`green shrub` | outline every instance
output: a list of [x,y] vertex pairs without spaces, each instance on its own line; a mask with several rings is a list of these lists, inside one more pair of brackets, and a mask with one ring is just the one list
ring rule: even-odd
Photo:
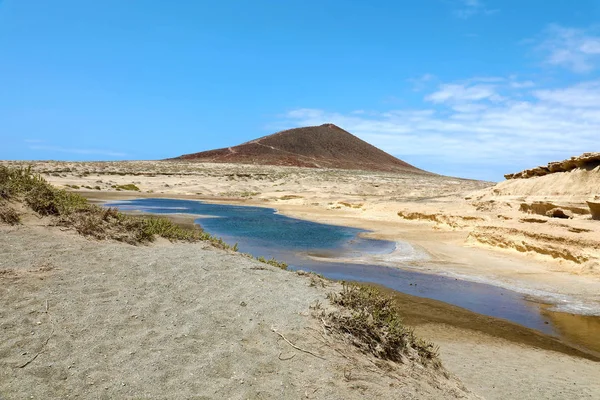
[[134,244],[152,241],[157,236],[172,240],[194,241],[207,240],[222,248],[230,247],[221,240],[217,240],[200,229],[188,229],[177,225],[166,218],[130,216],[119,212],[113,208],[105,208],[90,204],[85,198],[77,194],[53,187],[39,175],[32,173],[31,168],[19,169],[0,166],[0,219],[6,223],[17,223],[19,215],[5,203],[9,200],[24,202],[27,206],[40,215],[54,217],[59,225],[72,228],[83,235],[103,239],[109,238]]

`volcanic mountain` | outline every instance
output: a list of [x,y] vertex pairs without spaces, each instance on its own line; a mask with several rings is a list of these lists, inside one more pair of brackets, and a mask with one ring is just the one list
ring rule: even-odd
[[232,163],[306,167],[313,168],[330,168],[375,171],[427,173],[375,147],[333,124],[324,124],[319,126],[304,127],[286,130],[232,147],[225,148],[184,155],[170,160],[183,160],[201,162]]

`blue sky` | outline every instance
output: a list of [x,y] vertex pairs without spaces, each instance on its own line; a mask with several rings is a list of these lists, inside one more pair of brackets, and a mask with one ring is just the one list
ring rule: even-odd
[[116,160],[123,159],[156,159],[232,145],[287,128],[332,122],[394,155],[421,168],[442,174],[500,181],[503,174],[591,151],[600,151],[600,1],[479,0],[361,1],[341,0],[165,1],[79,0],[0,0],[0,159]]

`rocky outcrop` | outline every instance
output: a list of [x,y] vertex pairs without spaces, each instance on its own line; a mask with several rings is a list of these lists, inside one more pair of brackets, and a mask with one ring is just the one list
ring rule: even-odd
[[592,219],[596,220],[600,220],[600,201],[587,201],[588,206],[590,209],[592,215]]
[[539,256],[546,256],[556,260],[571,262],[562,266],[574,273],[598,275],[600,271],[600,243],[591,232],[570,230],[571,234],[558,231],[556,225],[548,227],[545,231],[496,225],[492,226],[480,225],[471,231],[466,242],[475,245],[489,246],[493,248],[508,249]]
[[481,222],[485,221],[485,219],[481,217],[460,215],[450,215],[442,213],[417,212],[407,211],[401,211],[396,214],[406,220],[428,221],[436,223],[436,226],[443,226],[455,229],[460,229],[473,226]]
[[568,219],[569,219],[573,218],[573,214],[572,212],[568,210],[564,210],[561,208],[556,207],[548,211],[547,210],[546,216],[553,218]]
[[507,180],[514,179],[526,179],[561,172],[567,172],[577,168],[588,169],[592,169],[600,165],[600,152],[594,152],[590,153],[584,153],[580,156],[557,162],[551,162],[546,166],[541,166],[512,174],[508,174],[504,175]]
[[552,210],[561,209],[567,211],[572,214],[584,215],[588,214],[588,210],[584,208],[575,206],[571,206],[563,205],[559,206],[550,202],[536,201],[531,203],[521,203],[519,210],[526,213],[539,215],[554,216],[552,215],[548,215]]

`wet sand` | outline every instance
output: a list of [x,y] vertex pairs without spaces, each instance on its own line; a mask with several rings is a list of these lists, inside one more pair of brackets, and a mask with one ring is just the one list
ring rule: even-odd
[[[585,329],[579,326],[573,329],[564,325],[565,329],[561,331],[562,337],[556,338],[508,321],[472,312],[463,308],[435,300],[408,295],[379,286],[373,285],[394,298],[396,306],[403,316],[404,321],[409,325],[414,326],[433,324],[441,324],[485,334],[492,337],[499,338],[515,343],[558,352],[595,361],[600,361],[600,327],[598,318],[578,315],[569,315],[568,321],[586,325]],[[561,318],[563,313],[545,311],[548,318]],[[594,328],[588,329],[585,321],[592,319]]]

